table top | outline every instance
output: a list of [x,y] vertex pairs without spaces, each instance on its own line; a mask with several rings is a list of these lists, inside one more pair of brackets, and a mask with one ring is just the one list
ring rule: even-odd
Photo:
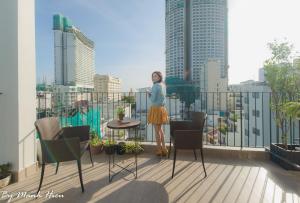
[[109,122],[108,121],[107,127],[113,129],[125,129],[134,128],[140,125],[141,122],[137,120],[126,118],[125,117],[123,121],[115,120],[113,120]]

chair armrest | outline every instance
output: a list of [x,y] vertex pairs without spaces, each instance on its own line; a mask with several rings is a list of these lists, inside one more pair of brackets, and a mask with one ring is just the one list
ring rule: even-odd
[[187,130],[191,129],[192,123],[192,121],[170,121],[170,134],[172,138],[174,135],[174,131],[177,130]]
[[89,130],[90,132],[90,126],[86,125],[87,126],[82,126],[66,127],[62,128],[62,130],[60,135],[62,138],[66,138],[79,137],[80,141],[81,142],[86,141],[90,139]]
[[45,140],[41,141],[42,154],[42,158],[45,163],[51,163],[68,161],[80,159],[81,155],[80,150],[80,140],[77,136],[73,138],[67,138],[56,140]]
[[174,144],[175,148],[180,149],[197,149],[202,148],[203,144],[202,140],[203,136],[202,131],[198,130],[175,130],[174,133]]

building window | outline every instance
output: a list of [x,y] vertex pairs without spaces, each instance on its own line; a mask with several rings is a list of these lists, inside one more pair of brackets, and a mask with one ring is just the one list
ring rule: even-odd
[[252,97],[258,99],[259,97],[259,93],[257,92],[253,92],[252,95]]
[[260,113],[257,109],[256,111],[254,110],[253,109],[252,114],[254,117],[259,117],[260,115]]
[[253,134],[254,134],[258,136],[260,136],[260,130],[256,128],[251,129],[253,130]]
[[246,97],[244,99],[245,104],[249,104],[249,99],[250,98]]
[[249,136],[249,132],[248,129],[245,129],[245,136]]

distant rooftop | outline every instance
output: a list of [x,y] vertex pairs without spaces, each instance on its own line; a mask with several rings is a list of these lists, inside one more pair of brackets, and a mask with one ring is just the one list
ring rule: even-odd
[[93,49],[94,47],[94,42],[88,38],[77,28],[73,25],[70,19],[60,14],[56,14],[54,15],[53,16],[53,30],[60,30],[64,32],[74,33],[79,40],[83,43],[89,47]]

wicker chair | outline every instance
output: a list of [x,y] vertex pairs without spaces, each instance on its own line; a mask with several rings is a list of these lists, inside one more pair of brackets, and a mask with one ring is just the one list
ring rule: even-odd
[[61,128],[59,123],[59,119],[55,117],[46,118],[40,119],[35,122],[35,126],[40,140],[42,155],[41,166],[42,164],[41,176],[39,186],[37,193],[40,191],[42,185],[44,174],[45,169],[45,165],[49,163],[57,163],[56,170],[56,175],[58,171],[59,163],[69,161],[76,160],[77,162],[82,192],[84,192],[84,188],[82,178],[81,162],[81,158],[85,151],[89,150],[90,155],[90,159],[93,166],[93,162],[90,149],[89,142],[90,137],[89,134],[90,127],[88,126],[69,127]]
[[187,150],[189,149],[194,151],[195,160],[197,160],[196,149],[200,149],[202,164],[205,173],[205,177],[207,176],[205,167],[204,163],[203,152],[203,131],[204,125],[206,118],[206,114],[202,112],[193,112],[191,121],[170,121],[170,144],[169,153],[168,157],[170,157],[171,149],[171,143],[173,143],[174,149],[174,158],[173,163],[172,178],[174,177],[174,173],[176,160],[177,150],[181,150],[182,149]]

